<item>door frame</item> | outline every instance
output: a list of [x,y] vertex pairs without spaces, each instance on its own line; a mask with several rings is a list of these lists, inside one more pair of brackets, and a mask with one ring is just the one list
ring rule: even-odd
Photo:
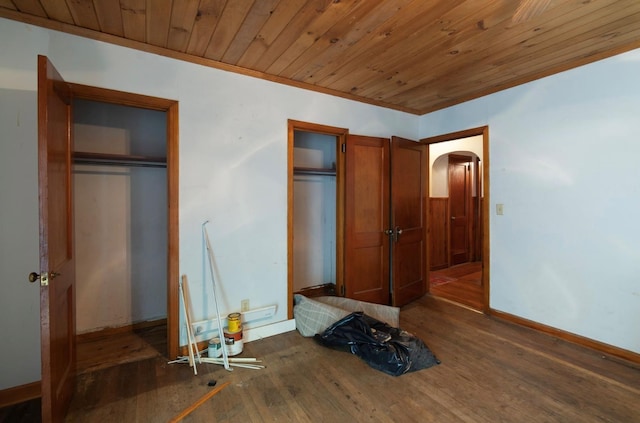
[[294,137],[295,131],[302,131],[326,135],[335,136],[337,141],[336,171],[336,292],[344,292],[344,175],[345,170],[344,158],[341,152],[348,135],[348,129],[288,119],[287,123],[288,127],[287,136],[288,140],[287,153],[287,303],[288,319],[293,319],[293,256],[293,231],[294,215],[293,211],[294,198],[293,194],[294,182]]
[[[424,144],[432,144],[460,139],[475,136],[482,135],[483,139],[482,179],[483,183],[483,195],[481,215],[482,229],[482,278],[483,296],[484,302],[482,310],[485,314],[490,311],[490,244],[489,207],[490,203],[489,150],[489,126],[478,127],[421,139],[420,142]],[[430,268],[430,258],[427,252],[427,278],[429,278]],[[429,195],[427,195],[427,214],[429,209]],[[427,246],[430,244],[430,234],[428,234]],[[427,164],[429,161],[429,153],[427,149]]]
[[168,237],[167,260],[167,350],[168,358],[173,359],[177,358],[179,354],[179,319],[178,296],[179,266],[179,128],[179,101],[165,99],[72,83],[68,83],[73,98],[116,104],[166,112],[167,170],[167,205],[168,209],[167,222]]

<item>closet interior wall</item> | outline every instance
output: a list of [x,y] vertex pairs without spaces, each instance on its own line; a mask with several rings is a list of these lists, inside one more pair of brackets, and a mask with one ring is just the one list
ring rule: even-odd
[[[75,160],[73,173],[74,193],[74,211],[77,291],[76,296],[76,327],[79,334],[111,327],[121,327],[141,322],[167,318],[167,183],[166,160],[166,112],[77,99],[73,105],[74,154],[89,153],[110,158],[103,162]],[[154,158],[149,161],[140,160],[141,156]]]
[[336,286],[336,171],[337,140],[336,136],[300,131],[295,131],[294,136],[293,239],[293,292],[299,291],[306,288],[329,284]]

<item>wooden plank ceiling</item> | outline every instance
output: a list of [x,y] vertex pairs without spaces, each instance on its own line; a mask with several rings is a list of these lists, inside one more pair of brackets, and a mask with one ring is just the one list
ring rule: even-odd
[[176,58],[416,114],[423,114],[639,47],[640,43],[640,0],[0,0],[0,16]]

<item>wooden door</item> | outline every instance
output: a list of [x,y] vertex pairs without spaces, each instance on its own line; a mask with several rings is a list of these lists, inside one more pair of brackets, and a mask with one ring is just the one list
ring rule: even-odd
[[450,227],[450,266],[454,265],[464,263],[469,261],[470,253],[470,224],[471,218],[470,214],[471,193],[470,170],[469,157],[463,156],[450,155],[448,168],[449,180],[449,205]]
[[45,56],[38,56],[38,143],[40,238],[40,282],[42,389],[42,422],[62,422],[75,388],[75,292],[74,288],[75,272],[71,207],[71,121],[70,88]]
[[389,304],[389,235],[385,233],[389,228],[389,139],[349,135],[346,144],[345,211],[345,297],[381,304]]
[[391,215],[394,241],[391,254],[392,262],[392,303],[396,306],[402,306],[420,297],[426,293],[426,221],[427,214],[426,209],[428,190],[428,178],[427,145],[393,136],[391,145]]

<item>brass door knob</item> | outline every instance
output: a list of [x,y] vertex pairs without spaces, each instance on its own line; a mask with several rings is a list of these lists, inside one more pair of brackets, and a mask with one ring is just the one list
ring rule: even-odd
[[29,281],[33,283],[34,282],[40,278],[40,276],[39,274],[35,272],[31,272],[28,276]]

